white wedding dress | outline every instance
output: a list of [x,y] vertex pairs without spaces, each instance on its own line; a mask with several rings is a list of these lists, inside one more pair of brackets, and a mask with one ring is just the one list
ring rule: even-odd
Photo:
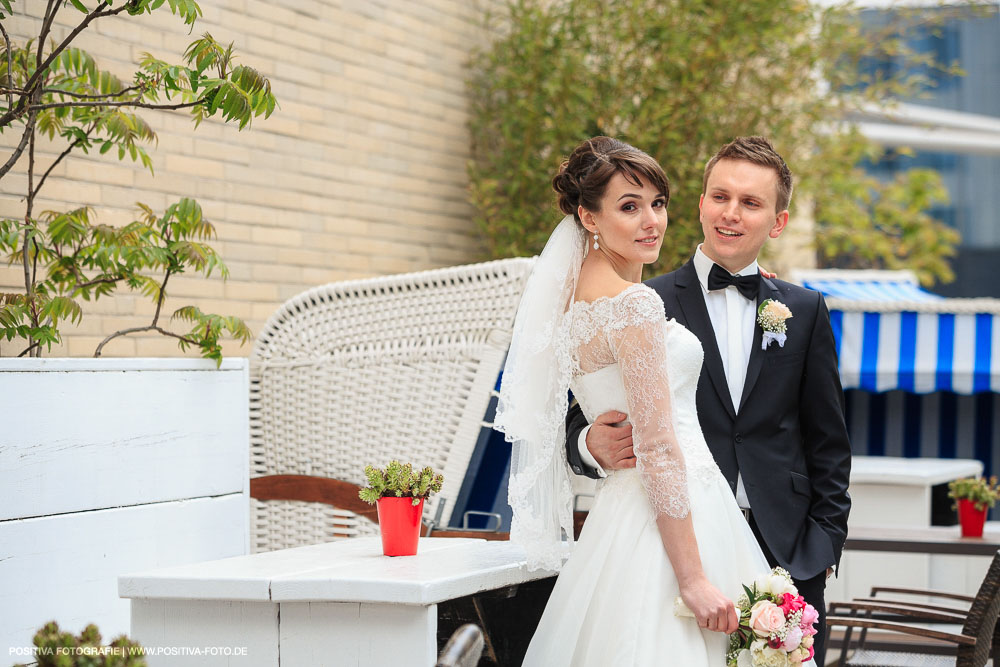
[[613,409],[629,414],[639,469],[613,471],[602,481],[582,533],[558,579],[523,664],[532,667],[609,667],[671,665],[687,667],[724,667],[728,643],[727,635],[700,629],[694,618],[675,616],[674,604],[680,590],[655,522],[658,512],[681,518],[690,510],[705,574],[710,582],[735,601],[745,585],[770,569],[706,444],[697,417],[695,394],[703,358],[701,343],[686,327],[665,319],[662,302],[652,289],[638,283],[614,297],[573,303],[563,321],[561,344],[567,345],[574,364],[571,388],[588,420]]

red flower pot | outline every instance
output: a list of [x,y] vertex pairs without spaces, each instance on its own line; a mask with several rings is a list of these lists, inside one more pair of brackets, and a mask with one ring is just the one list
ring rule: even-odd
[[424,499],[420,500],[418,505],[414,506],[410,497],[382,497],[377,502],[377,510],[384,555],[389,556],[398,556],[415,555],[417,550]]
[[983,533],[984,525],[986,519],[987,509],[980,510],[976,509],[975,504],[970,499],[958,499],[958,513],[962,537],[982,537]]

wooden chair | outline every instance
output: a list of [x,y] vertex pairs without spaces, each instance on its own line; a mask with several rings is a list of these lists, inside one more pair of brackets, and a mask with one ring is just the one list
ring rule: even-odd
[[383,465],[394,458],[420,466],[429,465],[445,475],[443,490],[425,503],[424,518],[448,526],[512,333],[514,317],[533,259],[518,258],[409,274],[338,283],[313,288],[287,301],[272,315],[256,340],[250,360],[250,475],[252,551],[257,552],[323,542],[346,537],[377,534],[375,509],[357,498],[365,464]]
[[[875,587],[871,598],[831,603],[826,621],[828,633],[836,627],[845,627],[838,667],[917,665],[968,667],[983,667],[992,656],[995,664],[1000,664],[1000,644],[997,640],[997,625],[1000,614],[1000,550],[994,556],[987,573],[975,597],[911,589]],[[879,598],[880,593],[919,595],[969,602],[968,608],[914,601]],[[879,630],[879,642],[890,641],[892,650],[886,650],[885,643],[874,647],[869,630]],[[962,626],[960,632],[951,632],[933,627],[936,623]],[[851,637],[853,629],[860,629],[858,641],[852,644]],[[909,642],[899,640],[905,637],[912,638]],[[846,611],[850,616],[837,615]]]

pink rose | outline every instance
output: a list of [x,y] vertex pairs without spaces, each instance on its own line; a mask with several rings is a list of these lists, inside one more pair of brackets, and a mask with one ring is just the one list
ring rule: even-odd
[[751,629],[760,637],[766,637],[781,628],[785,622],[785,618],[781,608],[776,605],[772,602],[765,600],[760,600],[751,607],[751,612],[749,624]]
[[807,603],[802,610],[802,616],[799,627],[801,628],[806,635],[815,635],[818,631],[813,627],[818,619],[818,612],[812,605]]
[[796,627],[789,630],[786,634],[782,647],[786,652],[791,652],[798,648],[803,638],[803,633],[801,629]]
[[787,617],[793,613],[804,608],[807,603],[801,595],[794,595],[790,593],[783,593],[782,600],[780,606]]

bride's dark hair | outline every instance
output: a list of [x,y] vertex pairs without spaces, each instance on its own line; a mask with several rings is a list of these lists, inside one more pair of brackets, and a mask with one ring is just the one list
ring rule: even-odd
[[579,224],[578,207],[582,205],[588,211],[600,212],[600,203],[608,183],[616,173],[620,173],[632,184],[640,186],[644,180],[658,191],[669,201],[669,182],[661,166],[648,154],[622,141],[604,136],[598,136],[584,141],[576,147],[567,160],[563,162],[551,183],[558,196],[558,206],[563,213],[574,216]]

